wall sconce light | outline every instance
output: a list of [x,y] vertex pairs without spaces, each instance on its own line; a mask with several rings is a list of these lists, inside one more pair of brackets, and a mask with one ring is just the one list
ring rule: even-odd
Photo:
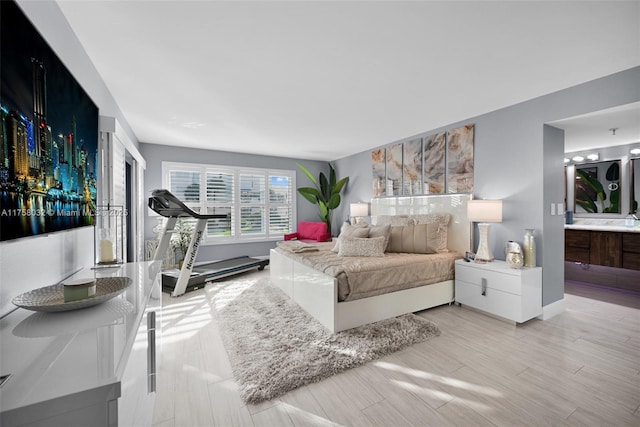
[[351,203],[350,208],[351,224],[354,225],[359,218],[369,216],[368,208],[369,209],[368,203]]
[[586,160],[591,161],[595,161],[599,160],[599,153],[596,152],[592,153],[586,153],[588,154],[583,153],[574,155],[570,160],[568,158],[564,158],[565,164],[570,162],[571,161],[578,163],[586,161]]

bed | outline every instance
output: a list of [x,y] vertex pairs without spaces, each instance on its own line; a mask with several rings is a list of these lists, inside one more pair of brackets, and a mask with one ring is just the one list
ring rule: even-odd
[[[371,203],[372,224],[379,224],[379,219],[398,219],[398,223],[408,220],[418,222],[429,215],[438,214],[449,215],[446,246],[449,252],[430,255],[422,255],[398,253],[387,254],[382,258],[354,257],[338,257],[329,253],[336,243],[332,242],[318,244],[318,250],[293,252],[279,247],[270,251],[270,269],[271,281],[331,332],[337,332],[392,317],[450,303],[454,300],[453,262],[471,248],[470,224],[466,216],[466,205],[470,195],[440,195],[433,196],[393,197],[373,199]],[[395,277],[403,268],[403,262],[421,265],[421,256],[424,261],[430,258],[436,259],[439,264],[447,264],[448,274],[440,273],[422,283],[415,280],[416,274],[427,276],[426,272],[413,273],[408,284],[399,283],[395,286],[379,286],[384,277]],[[345,276],[355,277],[352,272],[345,273],[343,266],[359,271],[363,269],[373,272],[370,280],[373,284],[372,289],[345,286]],[[317,260],[326,257],[324,264]],[[377,270],[371,267],[377,265]]]

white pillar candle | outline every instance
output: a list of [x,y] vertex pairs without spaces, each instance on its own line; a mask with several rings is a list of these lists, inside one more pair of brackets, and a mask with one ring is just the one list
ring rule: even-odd
[[112,241],[108,239],[102,239],[100,242],[100,262],[111,262],[115,261],[113,245]]

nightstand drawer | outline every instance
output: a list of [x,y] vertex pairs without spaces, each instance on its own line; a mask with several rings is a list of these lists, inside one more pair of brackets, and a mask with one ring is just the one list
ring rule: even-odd
[[474,308],[520,323],[542,314],[542,267],[515,269],[510,268],[504,261],[496,261],[484,264],[470,263],[458,259],[455,263],[455,302]]
[[509,319],[520,322],[524,321],[521,315],[521,298],[520,296],[504,292],[495,289],[487,288],[483,295],[482,286],[469,283],[464,281],[456,280],[455,299],[458,303],[472,307]]
[[480,287],[484,285],[489,288],[516,295],[521,295],[522,289],[520,278],[512,275],[494,271],[490,271],[485,269],[475,268],[471,266],[457,266],[455,274],[455,279]]

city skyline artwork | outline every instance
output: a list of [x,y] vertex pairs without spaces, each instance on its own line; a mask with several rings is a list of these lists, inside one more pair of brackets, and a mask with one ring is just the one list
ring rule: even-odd
[[1,55],[0,84],[0,240],[4,241],[85,226],[93,225],[96,206],[98,135],[98,109],[89,97],[30,22],[14,1],[1,1],[0,6],[1,23],[0,28]]

